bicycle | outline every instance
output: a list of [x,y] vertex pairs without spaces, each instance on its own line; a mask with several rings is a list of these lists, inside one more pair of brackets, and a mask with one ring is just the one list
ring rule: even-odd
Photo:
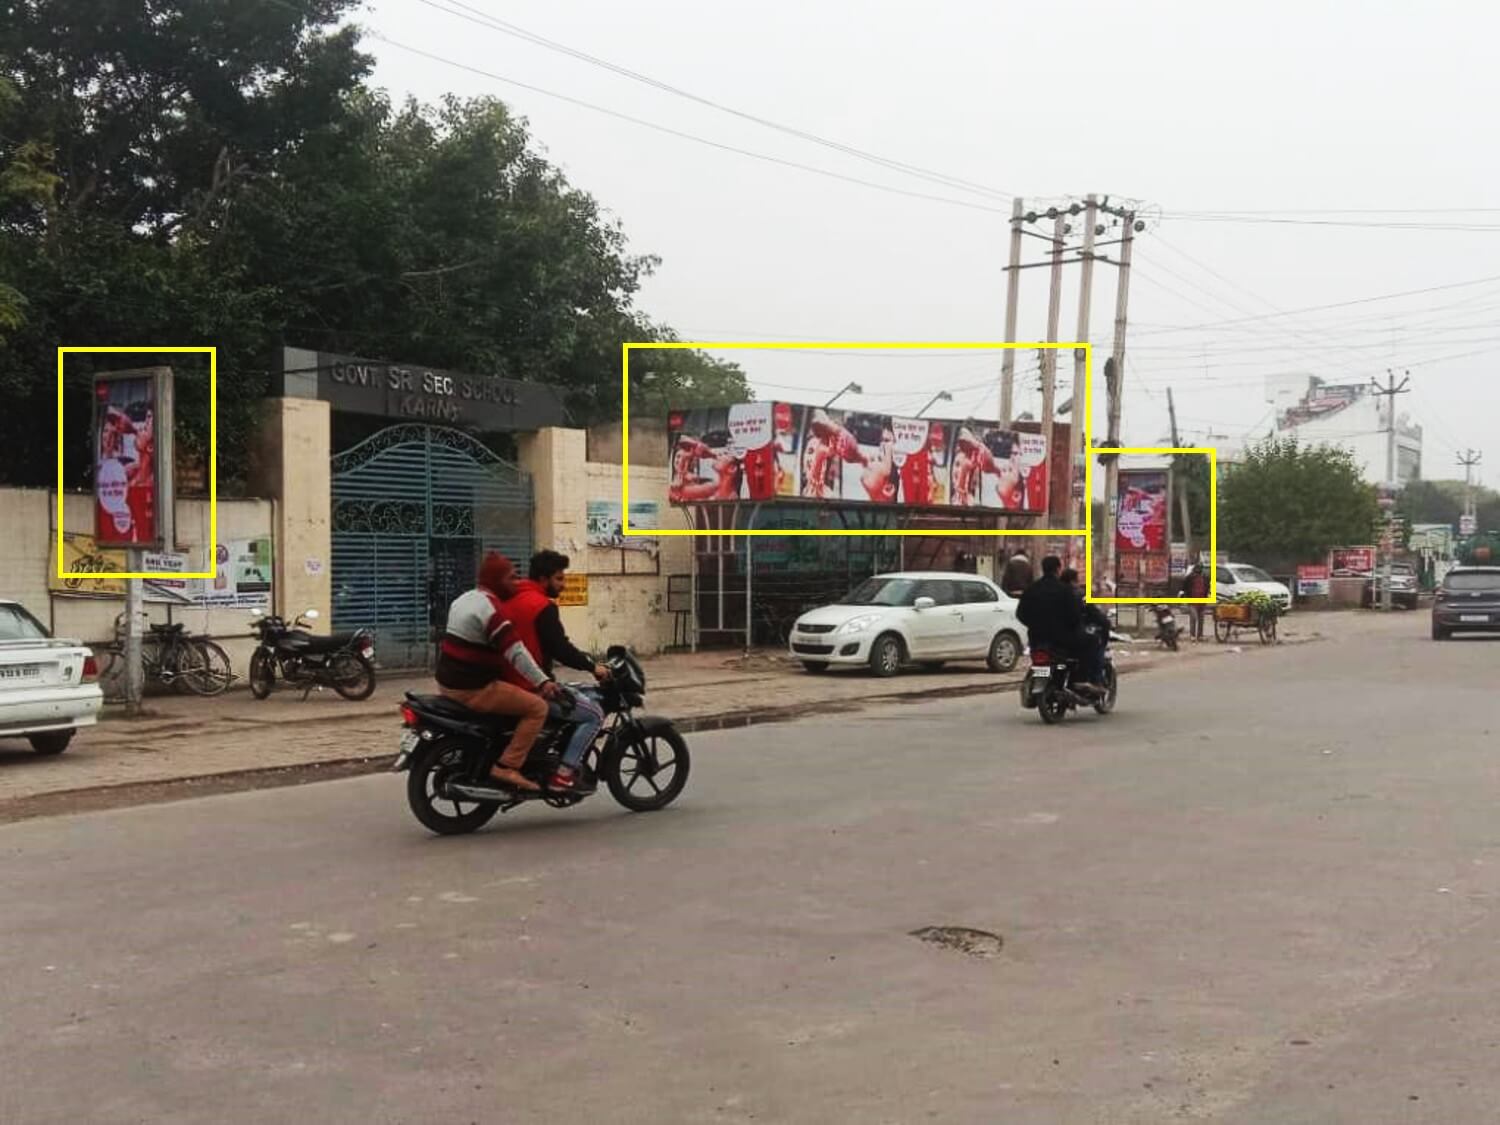
[[[223,649],[213,641],[186,633],[184,624],[170,622],[165,624],[150,624],[148,633],[141,638],[143,677],[145,685],[159,684],[204,697],[216,696],[227,690],[234,678],[230,661]],[[125,664],[125,613],[115,619],[113,641],[93,647],[101,686],[107,698],[117,699],[123,696]]]

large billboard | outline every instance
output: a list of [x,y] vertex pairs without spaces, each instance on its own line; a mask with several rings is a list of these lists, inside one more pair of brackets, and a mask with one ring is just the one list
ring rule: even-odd
[[122,376],[99,376],[95,383],[95,447],[94,451],[95,539],[99,546],[160,546],[159,510],[160,498],[157,447],[160,380],[152,373],[133,373]]
[[669,417],[671,464],[670,498],[675,504],[785,499],[930,508],[965,508],[1031,514],[1046,511],[1049,480],[1046,444],[1042,435],[1000,428],[994,423],[913,418],[777,402],[766,402],[672,412]]

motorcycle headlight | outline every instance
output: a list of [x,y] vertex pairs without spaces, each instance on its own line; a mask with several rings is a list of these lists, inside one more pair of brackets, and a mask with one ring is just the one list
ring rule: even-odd
[[836,630],[837,634],[844,635],[860,632],[868,628],[880,618],[881,614],[866,614],[854,617],[846,621]]

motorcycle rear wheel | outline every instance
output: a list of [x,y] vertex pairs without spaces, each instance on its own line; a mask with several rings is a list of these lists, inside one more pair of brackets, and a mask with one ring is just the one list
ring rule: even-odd
[[499,803],[456,800],[443,795],[447,781],[461,777],[466,768],[462,744],[449,740],[440,740],[432,744],[427,753],[418,755],[412,762],[408,775],[408,802],[412,812],[422,825],[437,835],[459,835],[471,833],[487,824],[499,811]]
[[[623,807],[634,812],[656,811],[669,805],[681,794],[687,782],[690,768],[690,756],[685,740],[674,728],[633,732],[617,753],[609,755],[601,765],[601,774],[613,798]],[[665,783],[660,780],[663,774],[668,774]]]
[[1062,722],[1066,716],[1068,708],[1067,701],[1061,690],[1054,688],[1049,688],[1038,702],[1037,709],[1044,723],[1048,725],[1055,725]]
[[337,693],[347,700],[357,701],[368,699],[376,688],[376,678],[373,666],[363,655],[350,652],[338,652],[329,660],[329,671],[332,685]]

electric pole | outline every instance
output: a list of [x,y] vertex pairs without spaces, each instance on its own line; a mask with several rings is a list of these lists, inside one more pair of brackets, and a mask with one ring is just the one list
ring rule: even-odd
[[[1402,393],[1408,393],[1409,371],[1398,385],[1394,373],[1389,371],[1386,387],[1372,379],[1375,396],[1387,398],[1387,450],[1384,487],[1393,491],[1397,487],[1396,450],[1395,397]],[[1383,609],[1388,611],[1392,608],[1391,573],[1393,547],[1391,521],[1391,509],[1387,509],[1383,567],[1384,587],[1381,600]]]
[[1470,535],[1477,529],[1477,521],[1473,482],[1473,471],[1482,461],[1482,454],[1470,448],[1457,458],[1457,463],[1465,468],[1465,487],[1464,524],[1460,528],[1460,534],[1464,535],[1463,526],[1471,527]]
[[[1079,493],[1080,501],[1075,505],[1076,519],[1070,526],[1077,529],[1085,526],[1087,507],[1091,498],[1083,494],[1083,458],[1086,454],[1084,405],[1087,395],[1087,367],[1085,350],[1075,348],[1072,404],[1070,410],[1070,451],[1069,462],[1073,489]],[[1091,193],[1086,197],[1084,240],[1081,252],[1081,272],[1078,311],[1078,328],[1075,340],[1081,343],[1090,340],[1091,296],[1093,277],[1094,246],[1097,230],[1098,206],[1096,196]]]
[[[1055,526],[1055,517],[1050,500],[1051,490],[1051,462],[1053,451],[1053,426],[1055,411],[1057,348],[1047,348],[1042,350],[1042,392],[1041,423],[1048,474],[1047,526]],[[1053,343],[1057,342],[1059,330],[1064,248],[1067,230],[1066,213],[1060,210],[1054,220],[1046,342]]]
[[[1013,202],[1009,264],[1007,268],[1007,290],[1005,320],[1005,343],[1016,343],[1022,244],[1023,200],[1018,197]],[[999,422],[1002,427],[1009,427],[1012,418],[1015,359],[1015,348],[1008,348],[1003,352],[1001,384]]]
[[[1120,447],[1120,426],[1131,255],[1136,222],[1134,211],[1125,211],[1122,216],[1124,229],[1121,241],[1112,355],[1106,368],[1108,403],[1107,445],[1112,448]],[[1112,582],[1116,574],[1116,529],[1118,494],[1118,454],[1110,454],[1106,464],[1106,492],[1104,554],[1104,574]]]
[[[1189,490],[1185,482],[1176,482],[1179,500],[1180,516],[1183,539],[1190,558],[1192,553],[1192,530],[1189,497]],[[1181,445],[1177,423],[1172,389],[1168,386],[1167,393],[1171,433],[1171,443],[1175,448]],[[1174,469],[1173,476],[1177,475],[1175,471],[1177,455],[1173,455]]]

